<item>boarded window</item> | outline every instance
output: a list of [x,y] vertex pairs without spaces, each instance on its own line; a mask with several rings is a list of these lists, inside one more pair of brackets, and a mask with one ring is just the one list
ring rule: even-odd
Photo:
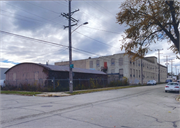
[[100,67],[100,61],[98,60],[96,60],[96,67]]
[[90,61],[90,68],[93,68],[93,61]]
[[13,73],[13,81],[16,81],[16,73]]
[[111,66],[115,66],[115,59],[113,57],[111,60]]
[[119,66],[122,66],[123,64],[123,58],[119,58]]

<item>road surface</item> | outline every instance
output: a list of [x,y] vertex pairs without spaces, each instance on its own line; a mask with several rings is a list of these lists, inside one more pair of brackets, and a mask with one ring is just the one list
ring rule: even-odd
[[43,97],[29,96],[9,95],[1,94],[1,127],[4,128],[176,128],[180,127],[180,102],[176,101],[175,99],[178,93],[164,93],[164,85],[157,85],[155,86],[149,86],[132,88],[115,90],[98,92],[91,93],[71,96],[61,97]]

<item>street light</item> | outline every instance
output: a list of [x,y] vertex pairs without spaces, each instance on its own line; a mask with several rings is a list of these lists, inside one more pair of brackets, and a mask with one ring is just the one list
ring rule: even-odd
[[[71,24],[69,19],[69,27],[70,25],[69,30],[69,90],[71,94],[73,91],[73,80],[72,69],[74,66],[72,63],[72,52],[71,37],[72,33],[80,27],[80,26],[88,24],[88,22],[86,22],[80,25],[75,29],[71,32]],[[69,12],[71,12],[70,10]],[[70,4],[70,1],[69,2]]]
[[81,26],[84,25],[88,24],[88,22],[86,22],[80,25],[75,29],[71,32],[71,34]]

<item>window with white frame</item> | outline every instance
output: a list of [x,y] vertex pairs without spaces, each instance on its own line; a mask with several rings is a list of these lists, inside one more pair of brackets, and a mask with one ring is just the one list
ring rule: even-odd
[[123,69],[119,69],[119,74],[121,79],[123,76]]
[[96,60],[96,67],[100,67],[100,61],[98,60]]
[[115,66],[115,59],[113,57],[111,60],[111,66]]

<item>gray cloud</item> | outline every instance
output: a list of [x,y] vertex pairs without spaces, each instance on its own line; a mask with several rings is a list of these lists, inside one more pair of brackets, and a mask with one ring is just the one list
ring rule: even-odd
[[[2,2],[1,0],[3,10],[0,16],[2,17],[0,21],[1,25],[1,30],[7,31],[21,35],[38,39],[48,41],[54,43],[62,44],[68,46],[68,29],[63,30],[63,25],[68,25],[68,20],[59,14],[68,12],[68,2],[64,1],[56,1],[44,2],[40,1],[32,2],[22,2],[14,1]],[[72,1],[72,11],[79,9],[81,10],[73,14],[73,17],[79,20],[78,26],[71,27],[73,31],[75,29],[80,25],[85,22],[90,22],[87,25],[79,27],[72,35],[72,43],[73,47],[83,50],[91,52],[95,54],[108,55],[122,52],[119,48],[121,43],[120,40],[120,36],[125,30],[125,25],[119,25],[116,20],[116,15],[119,11],[120,1],[98,1],[92,0],[90,1]],[[42,42],[38,42],[34,40],[20,38],[10,35],[3,35],[1,39],[2,39],[3,48],[1,50],[3,55],[3,59],[16,62],[28,62],[44,63],[49,60],[50,65],[55,63],[53,62],[63,61],[67,61],[69,57],[68,49],[57,45],[47,44]],[[81,59],[85,59],[89,57],[97,57],[91,54],[76,50],[73,50],[73,60]],[[161,48],[167,49],[168,45],[163,45],[162,41],[157,43],[158,44],[153,44],[150,48],[154,50],[148,53],[147,56],[153,55],[156,56],[154,49],[163,47]],[[175,58],[174,54],[170,51],[165,50],[167,54]],[[102,43],[104,43],[111,45],[110,47]],[[161,62],[165,61],[164,60],[163,56]],[[79,35],[77,32],[83,33]],[[178,63],[178,61],[174,63]]]

